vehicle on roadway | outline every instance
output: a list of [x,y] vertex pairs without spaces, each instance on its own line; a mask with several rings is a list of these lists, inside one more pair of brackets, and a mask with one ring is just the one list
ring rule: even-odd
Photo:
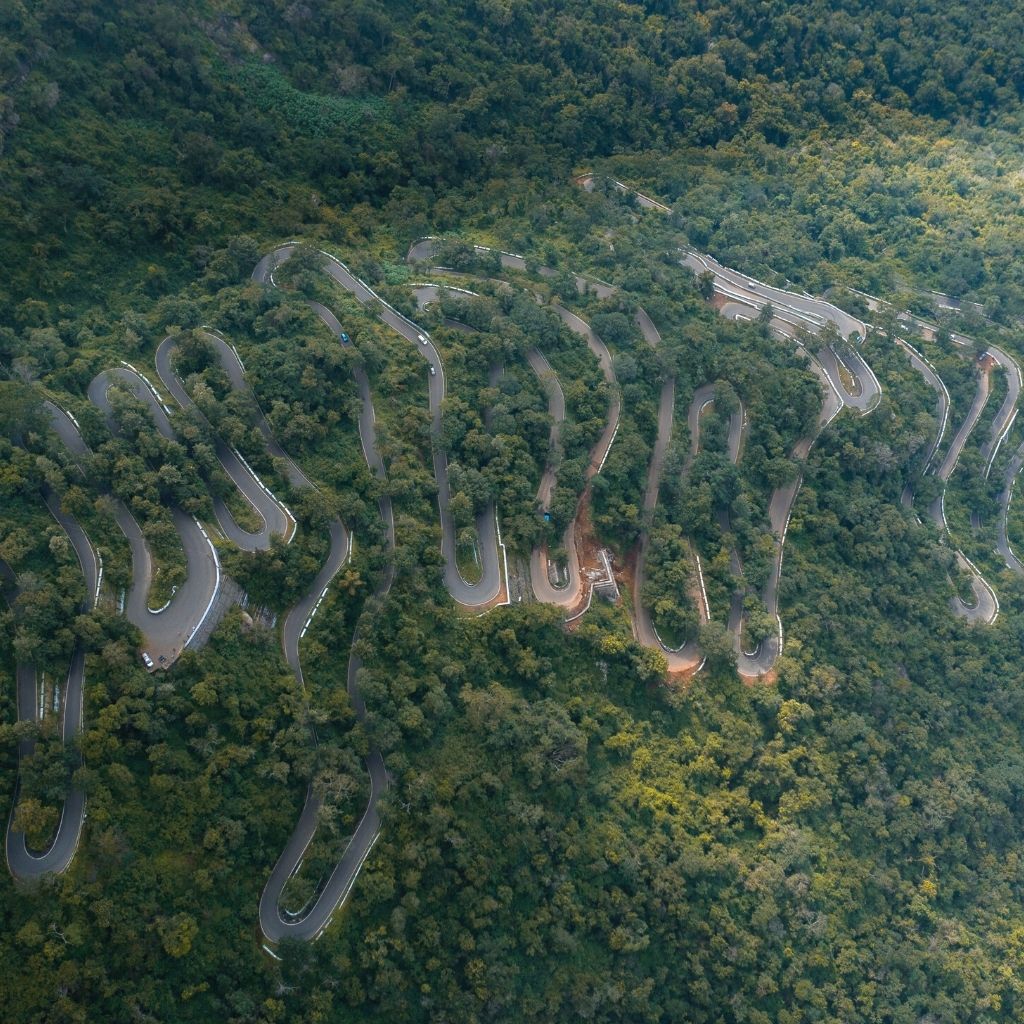
[[340,339],[343,344],[350,344],[350,338],[348,334],[344,332],[340,332]]
[[427,343],[427,338],[422,334],[418,334],[417,337],[421,344],[425,346]]
[[436,369],[434,365],[430,363],[429,367],[429,371],[432,376],[436,375]]

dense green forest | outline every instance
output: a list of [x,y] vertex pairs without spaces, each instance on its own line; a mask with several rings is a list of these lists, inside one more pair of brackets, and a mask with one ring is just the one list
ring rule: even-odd
[[[33,884],[0,878],[0,1001],[11,1024],[141,1022],[977,1022],[1024,1021],[1024,577],[997,554],[1007,470],[1024,439],[1016,420],[991,458],[982,450],[1012,382],[1001,370],[949,481],[947,539],[925,510],[943,492],[926,474],[937,396],[895,342],[906,332],[948,387],[949,423],[933,463],[949,451],[978,387],[980,348],[995,343],[1019,360],[1024,354],[1024,14],[1007,0],[945,5],[862,1],[8,2],[0,10],[0,787],[16,827],[39,849],[57,826],[70,781],[87,795],[88,819],[69,871]],[[188,575],[172,509],[211,523],[213,498],[248,530],[260,519],[232,486],[214,452],[228,443],[288,507],[297,524],[286,540],[245,552],[211,529],[218,566],[245,595],[202,646],[149,674],[139,659],[140,633],[121,613],[133,557],[116,517],[123,506],[136,518],[154,561],[153,606],[171,600]],[[790,453],[813,428],[823,398],[809,361],[759,322],[719,318],[677,248],[690,245],[749,275],[819,294],[876,323],[863,347],[883,397],[868,416],[845,409],[816,437],[805,464]],[[309,791],[322,800],[318,830],[282,895],[286,911],[299,912],[339,862],[367,802],[367,752],[379,750],[388,769],[381,833],[343,906],[318,940],[266,946],[256,913]],[[561,608],[528,597],[531,554],[557,548],[582,506],[589,538],[613,553],[622,598],[597,600],[570,629]],[[471,583],[480,555],[475,524],[493,503],[509,563],[507,606],[472,615],[453,603],[444,579],[435,456],[443,451],[462,570]],[[760,596],[777,551],[768,514],[773,493],[800,477],[788,524],[779,610],[786,644],[768,679],[738,677],[727,630],[735,554],[746,590],[747,641],[774,635],[775,621]],[[130,393],[112,393],[118,429],[112,433],[86,391],[99,371],[127,362],[152,375],[157,346],[168,335],[179,341],[176,369],[198,410],[171,413],[177,440],[160,437],[148,410]],[[49,699],[85,650],[84,733],[65,747],[53,716],[19,723],[14,677],[32,663]],[[652,538],[642,599],[666,641],[700,643],[705,667],[684,679],[635,639],[632,589],[639,541]],[[356,540],[340,572],[302,631],[302,685],[281,643],[284,624],[329,557],[333,523]],[[428,331],[445,367],[440,434],[432,433],[427,376],[419,343],[409,344],[380,318],[383,300]],[[967,591],[952,551],[959,548],[999,593],[999,617],[989,628],[965,623],[949,606]],[[67,535],[45,503],[54,500],[80,523],[102,558],[103,581],[95,611]],[[654,511],[643,510],[664,384],[674,381],[673,428]],[[942,324],[930,338],[869,307],[859,289]],[[53,431],[44,400],[73,413],[89,451],[76,457]],[[565,410],[555,443],[546,384],[528,356],[540,351],[561,383]],[[584,319],[609,347],[615,384],[555,304]],[[276,245],[303,243],[270,285],[251,280],[255,264]],[[373,397],[379,476],[361,448],[361,381]],[[322,248],[376,290],[364,303],[325,272]],[[612,398],[621,398],[614,445],[598,474],[587,476]],[[234,390],[206,328],[222,331],[253,393]],[[692,460],[687,415],[696,390],[714,384]],[[1024,505],[1009,505],[1006,536],[1024,553]],[[731,415],[749,419],[735,462],[726,455]],[[700,622],[693,552],[703,563],[710,622]],[[657,197],[671,212],[645,211],[614,179]],[[413,287],[424,280],[453,287],[418,309]],[[312,482],[305,487],[273,452],[262,425]],[[443,236],[430,261],[407,260],[411,243]],[[547,520],[538,514],[538,483],[557,470]],[[354,652],[365,718],[345,689]],[[309,302],[331,309],[345,331],[343,344]],[[662,333],[656,347],[637,326],[644,309]],[[521,268],[472,243],[524,255]],[[379,500],[390,498],[394,552]]]

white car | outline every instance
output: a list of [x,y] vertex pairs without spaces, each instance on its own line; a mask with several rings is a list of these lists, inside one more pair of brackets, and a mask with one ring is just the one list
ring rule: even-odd
[[418,334],[417,337],[419,341],[423,346],[427,345],[427,338],[422,334]]
[[429,367],[429,371],[432,376],[436,375],[436,369],[434,365],[430,363]]
[[151,657],[146,652],[142,652],[142,659],[147,669],[152,670],[154,667],[154,663]]

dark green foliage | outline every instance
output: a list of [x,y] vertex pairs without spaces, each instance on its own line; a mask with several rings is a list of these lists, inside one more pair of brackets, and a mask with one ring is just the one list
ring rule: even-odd
[[[70,873],[31,890],[0,880],[0,998],[5,1020],[260,1024],[364,1021],[831,1022],[995,1022],[1021,1018],[1024,923],[1018,857],[1024,778],[1020,668],[1024,584],[992,555],[995,507],[1007,463],[1024,435],[1017,426],[985,482],[978,445],[1004,392],[1000,382],[949,487],[952,533],[998,588],[1002,612],[993,629],[970,629],[950,613],[952,549],[899,502],[909,480],[920,511],[940,492],[922,465],[935,431],[935,396],[892,342],[884,313],[864,350],[886,392],[872,416],[842,413],[812,448],[788,533],[780,606],[787,644],[773,682],[741,686],[723,621],[733,585],[728,553],[741,553],[751,641],[775,626],[756,599],[774,551],[765,519],[769,494],[798,471],[790,452],[818,416],[821,392],[803,360],[759,325],[725,324],[707,307],[708,285],[677,265],[683,241],[778,284],[790,280],[868,316],[859,288],[930,315],[963,292],[1003,326],[1024,314],[1020,184],[1021,12],[1006,0],[970,4],[493,2],[151,3],[45,0],[0,11],[0,229],[7,257],[0,285],[0,552],[24,591],[12,610],[0,604],[0,791],[15,792],[17,727],[12,675],[19,659],[59,679],[76,638],[89,650],[82,768],[90,816]],[[634,642],[624,609],[600,602],[569,632],[559,610],[524,601],[480,618],[457,615],[443,588],[423,363],[418,352],[327,279],[311,246],[281,270],[278,291],[248,281],[258,257],[292,236],[335,251],[390,302],[429,325],[450,375],[444,427],[460,526],[495,499],[509,549],[522,557],[544,533],[532,503],[549,444],[545,397],[523,357],[535,344],[562,378],[568,407],[549,540],[572,518],[611,394],[592,355],[548,307],[555,298],[590,321],[612,350],[622,398],[621,432],[593,489],[591,525],[622,567],[635,549],[662,381],[675,378],[675,431],[653,524],[646,599],[667,642],[698,638],[709,666],[686,687],[662,684],[657,657]],[[358,543],[302,645],[306,693],[282,660],[279,634],[232,610],[205,648],[152,677],[136,661],[137,635],[113,607],[131,569],[104,491],[119,493],[139,516],[169,583],[184,570],[166,512],[171,501],[207,518],[211,493],[229,494],[211,449],[212,430],[238,448],[299,518],[296,541],[253,555],[224,550],[223,565],[258,604],[284,615],[323,564],[329,520],[340,515]],[[262,952],[256,902],[313,782],[331,810],[287,896],[298,907],[336,860],[366,801],[362,756],[373,742],[384,751],[393,782],[381,807],[385,827],[346,905],[318,944]],[[95,372],[124,358],[145,367],[170,329],[182,331],[181,372],[209,424],[176,416],[181,444],[163,443],[134,401],[118,399],[122,434],[113,440],[83,396]],[[237,346],[273,432],[319,489],[296,491],[266,452],[251,401],[234,393],[192,328],[213,324]],[[410,241],[445,234],[437,257],[485,297],[416,313],[403,258]],[[61,752],[50,720],[21,781],[40,833],[52,826],[76,751]],[[81,571],[42,499],[50,491],[82,522],[103,555],[107,586],[98,612],[81,616]],[[926,349],[952,394],[948,443],[975,394],[977,367],[944,330]],[[37,403],[44,390],[74,411],[96,455],[77,468],[51,435]],[[387,484],[374,480],[360,451],[354,366],[370,379]],[[369,599],[388,560],[376,502],[384,487],[395,501],[395,584],[383,604]],[[687,480],[685,415],[696,387],[718,385]],[[1017,353],[1020,338],[969,309],[946,324]],[[359,616],[367,724],[357,724],[346,689],[348,659]],[[738,467],[723,454],[733,401],[742,400],[750,425]],[[670,202],[672,214],[647,212],[601,177],[605,170]],[[702,555],[713,622],[698,629],[689,551]],[[331,305],[353,340],[344,350],[304,304],[309,296]],[[575,271],[616,284],[612,299],[577,294]],[[473,241],[526,254],[527,272],[511,272]],[[663,339],[654,352],[633,325],[640,304]],[[570,182],[596,162],[593,194]],[[1010,537],[1024,551],[1022,515],[1011,512]]]

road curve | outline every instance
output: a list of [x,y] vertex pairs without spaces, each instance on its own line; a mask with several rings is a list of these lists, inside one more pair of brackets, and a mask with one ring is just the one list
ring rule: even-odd
[[999,522],[997,540],[997,551],[1004,560],[1008,567],[1019,574],[1024,575],[1024,566],[1013,550],[1009,541],[1007,523],[1009,510],[1017,478],[1024,466],[1024,442],[1017,449],[1007,467],[1004,477],[1004,489],[1000,499],[1001,511]]
[[[930,505],[929,514],[942,534],[950,536],[944,508],[945,486],[954,470],[967,439],[975,426],[987,402],[990,391],[990,373],[982,372],[979,376],[976,394],[966,418],[951,443],[950,447],[936,473],[944,486],[943,491]],[[998,616],[999,608],[998,599],[993,589],[977,568],[960,550],[956,550],[955,555],[960,570],[968,575],[974,603],[968,604],[957,593],[951,601],[956,614],[973,623],[992,624]],[[993,425],[992,444],[996,444],[996,432],[1000,427],[998,414]]]
[[[958,549],[955,553],[959,568],[969,576],[974,602],[969,605],[956,594],[951,601],[954,612],[971,622],[993,623],[998,614],[998,600],[994,591],[971,561]],[[927,473],[947,427],[950,399],[947,388],[928,360],[904,339],[897,336],[895,340],[909,355],[911,364],[937,392],[939,428],[922,470]],[[967,416],[953,440],[936,474],[945,486],[956,465],[960,454],[988,399],[989,387],[988,373],[979,375],[978,389]],[[1016,396],[1008,409],[1007,404],[1011,397],[1009,393],[994,423],[990,444],[997,447],[1007,432],[1015,414]],[[1006,540],[1006,515],[1013,482],[1008,478],[1003,497],[1004,503],[999,525],[997,548],[1009,561],[1014,557]],[[944,492],[929,506],[929,514],[940,531],[948,537],[948,526],[944,515]],[[901,506],[913,510],[913,488],[908,482],[901,495]]]
[[548,402],[548,414],[552,421],[549,437],[549,458],[537,490],[536,501],[541,512],[549,511],[552,496],[557,479],[557,467],[556,462],[561,452],[560,444],[561,426],[565,418],[565,398],[558,376],[542,353],[535,347],[527,351],[528,362],[547,394]]
[[994,346],[989,346],[987,352],[1005,371],[1007,383],[1007,394],[993,421],[989,437],[981,447],[981,453],[986,462],[985,476],[987,479],[996,455],[1003,441],[1008,434],[1017,415],[1022,382],[1020,365],[1002,350]]
[[[705,659],[697,643],[686,643],[675,649],[667,647],[660,638],[642,598],[644,584],[646,579],[646,560],[649,547],[651,522],[656,508],[665,459],[670,442],[674,423],[675,377],[669,377],[664,382],[660,393],[657,432],[647,475],[643,501],[644,526],[640,536],[633,587],[633,627],[636,638],[641,644],[660,651],[665,656],[668,672],[696,671],[702,667]],[[651,349],[656,349],[661,341],[661,334],[643,307],[638,307],[634,320]],[[698,609],[703,621],[707,618],[708,612],[699,556],[694,550],[693,557],[701,593]],[[696,394],[690,408],[703,408],[705,397]],[[694,426],[691,419],[691,453],[695,442]]]
[[[912,366],[937,393],[937,406],[936,417],[939,423],[935,439],[928,452],[922,470],[923,474],[927,472],[944,436],[948,424],[950,401],[948,390],[930,362],[915,348],[904,339],[896,335],[895,342],[907,352]],[[905,507],[912,506],[912,493],[908,485],[901,500]]]
[[[753,678],[766,674],[773,668],[782,650],[783,634],[782,624],[778,609],[778,594],[782,569],[786,536],[793,505],[802,482],[802,470],[792,482],[776,489],[769,500],[768,515],[770,527],[777,538],[777,551],[762,597],[769,614],[775,618],[778,632],[761,642],[753,653],[743,650],[741,622],[733,622],[733,612],[730,616],[730,630],[733,634],[737,658],[737,668],[740,675]],[[821,382],[824,397],[820,414],[812,431],[796,442],[790,457],[803,466],[814,443],[843,407],[844,401],[837,391],[821,363],[806,350],[804,354]]]
[[615,376],[611,354],[604,343],[584,320],[557,303],[553,303],[552,307],[570,329],[575,333],[583,337],[591,351],[598,359],[603,374],[612,392],[605,427],[600,438],[592,450],[586,476],[588,481],[603,468],[617,433],[621,408],[621,403],[617,381]]
[[[620,412],[620,399],[611,356],[606,346],[585,321],[556,302],[551,305],[569,328],[584,338],[592,352],[596,355],[606,380],[614,388],[605,429],[592,450],[585,477],[588,483],[603,467],[617,432]],[[538,545],[531,553],[531,584],[538,601],[570,608],[578,603],[584,591],[576,545],[576,524],[580,505],[563,536],[563,544],[568,560],[568,583],[564,586],[556,586],[551,582],[547,545]],[[615,286],[586,276],[573,274],[578,294],[593,292],[598,298],[606,298],[618,291]],[[439,239],[429,236],[417,241],[408,249],[407,262],[428,262],[434,257]],[[520,271],[527,270],[526,257],[480,245],[473,245],[478,253],[496,253],[503,267]],[[537,272],[544,277],[554,277],[557,272],[549,267],[538,267]],[[549,466],[545,476],[553,488],[553,477],[548,475]],[[436,271],[448,272],[450,268],[432,267]],[[545,479],[542,479],[540,497],[545,487]],[[587,493],[586,488],[580,500],[581,506]],[[649,328],[657,332],[647,317]],[[561,414],[564,419],[564,400]]]
[[[990,390],[990,377],[987,371],[979,375],[976,394],[966,418],[954,438],[936,473],[943,485],[943,491],[929,506],[929,514],[942,534],[949,536],[948,526],[944,509],[945,486],[954,470],[967,439],[975,426],[988,399]],[[952,603],[955,613],[971,622],[990,624],[998,617],[998,600],[991,586],[985,581],[980,572],[960,550],[954,552],[960,569],[969,575],[974,602],[968,605],[959,595],[954,595]]]
[[[343,895],[338,889],[335,878],[345,862],[344,856],[308,913],[294,920],[280,910],[280,898],[287,881],[298,867],[317,826],[321,803],[310,785],[297,825],[273,869],[262,894],[259,906],[259,918],[262,931],[267,939],[275,943],[287,935],[308,939],[316,937],[323,929]],[[340,520],[334,519],[329,526],[330,544],[328,556],[308,591],[288,613],[283,624],[282,639],[285,656],[300,686],[305,688],[299,651],[299,645],[318,606],[335,576],[347,559],[350,551],[350,539]],[[375,804],[371,794],[373,826],[377,826]]]
[[[309,941],[319,937],[349,893],[382,828],[378,803],[390,784],[381,751],[373,746],[365,759],[371,788],[367,806],[339,862],[311,906],[294,915],[281,908],[282,896],[287,882],[301,867],[302,859],[315,833],[323,803],[310,786],[297,824],[264,887],[259,906],[259,921],[264,937],[273,944],[287,938]],[[304,686],[299,649],[300,642],[333,577],[347,559],[351,546],[340,520],[333,521],[330,529],[331,545],[328,558],[306,596],[288,613],[283,628],[283,642],[286,658],[300,685]],[[376,445],[375,415],[367,375],[360,365],[352,368],[362,401],[359,422],[360,442],[367,465],[378,480],[386,484],[386,471]],[[391,498],[382,487],[378,503],[391,557],[374,596],[379,601],[389,592],[394,576],[395,526]],[[291,483],[297,486],[313,486],[280,447],[261,411],[258,422],[272,455],[284,460]],[[347,691],[359,722],[366,721],[365,705],[359,689],[358,675],[363,663],[352,650],[347,667]],[[289,256],[294,247],[288,245],[261,259],[253,273],[253,279],[272,286],[272,269]],[[237,354],[222,341],[218,348],[224,365],[234,364],[229,374],[235,387],[247,386]],[[343,346],[341,325],[332,311],[318,303],[309,303]],[[360,631],[357,625],[353,648]]]
[[[86,801],[85,792],[70,784],[54,837],[46,849],[40,852],[30,851],[24,833],[13,828],[17,799],[13,803],[5,840],[5,849],[9,870],[17,881],[30,881],[47,874],[58,874],[67,870],[78,847],[85,819]],[[47,506],[54,518],[64,530],[74,549],[84,575],[86,595],[82,610],[88,612],[95,608],[99,592],[102,569],[97,553],[79,523],[61,510],[56,494],[48,493],[45,498]],[[73,651],[68,673],[60,700],[62,743],[66,749],[82,731],[84,710],[85,651],[81,641],[76,641]],[[20,664],[16,667],[17,709],[19,721],[38,721],[37,676],[34,666]],[[19,761],[33,753],[34,742],[26,739],[19,744]]]
[[[316,832],[323,803],[310,785],[296,826],[271,872],[260,898],[258,913],[261,930],[268,942],[277,943],[285,939],[311,941],[320,936],[350,892],[381,830],[379,803],[390,782],[381,752],[374,746],[367,754],[366,761],[370,790],[367,806],[338,863],[310,906],[296,915],[282,909],[282,896],[288,880],[299,870],[306,851]],[[347,559],[349,549],[343,527],[337,519],[331,526],[331,546],[328,558],[309,591],[287,616],[283,627],[283,641],[286,658],[300,685],[304,685],[299,650],[299,644],[318,605],[334,576]],[[347,670],[347,691],[359,721],[366,720],[365,705],[360,694],[358,676],[362,663],[353,651],[350,655]],[[394,567],[390,566],[375,593],[381,599],[391,587]],[[390,549],[394,551],[394,533],[389,499],[385,498]],[[358,626],[353,645],[358,637]]]
[[[708,257],[690,253],[682,262],[696,271],[711,270],[715,275],[716,291],[728,297],[720,312],[733,318],[753,319],[765,305],[764,298],[772,302],[774,316],[772,326],[788,337],[796,337],[803,318],[816,318],[821,327],[830,320],[843,332],[859,333],[866,326],[830,304],[749,281]],[[836,353],[826,346],[818,354],[815,370],[843,405],[850,405],[863,414],[873,409],[882,392],[871,370],[854,349],[847,356],[847,367],[860,383],[860,394],[853,394],[843,385]],[[955,612],[968,620],[991,623],[998,614],[998,601],[994,592],[966,556],[957,550],[956,555],[960,567],[970,575],[975,604],[969,605],[957,596],[952,600]],[[958,432],[937,473],[945,484],[954,469],[965,442],[982,411],[988,396],[988,378],[984,374],[967,419]],[[764,643],[756,654],[751,656],[738,649],[739,669],[743,675],[760,675],[773,664],[781,648],[782,630],[780,619],[778,639]],[[799,486],[799,480],[791,487],[779,489],[773,496],[768,510],[773,530],[783,538],[791,506]],[[1019,372],[1008,370],[1008,377],[1012,382],[1015,372],[1018,386],[1004,405],[1007,411],[998,415],[993,426],[993,445],[1007,432],[1012,421],[1019,389]],[[776,564],[765,591],[765,604],[777,616],[777,587],[780,574],[783,548],[780,543]],[[941,530],[947,530],[941,495],[928,510]],[[903,499],[904,505],[913,495],[905,489]],[[861,372],[854,373],[851,363]]]
[[[698,275],[709,270],[714,276],[715,290],[726,299],[733,299],[755,310],[754,317],[770,302],[777,315],[772,325],[788,337],[794,337],[793,331],[799,326],[816,334],[829,323],[834,325],[844,340],[863,341],[867,335],[867,324],[825,300],[768,285],[719,263],[710,256],[691,249],[680,249],[681,263]],[[829,347],[818,353],[818,360],[828,369],[832,382],[844,403],[864,414],[871,411],[881,398],[881,386],[872,370],[852,344],[841,356]],[[616,190],[633,195],[643,207],[671,214],[670,207],[615,179],[611,179]],[[589,172],[575,178],[576,184],[588,191],[594,190],[594,175]],[[853,392],[845,387],[838,365],[841,361],[856,384]]]
[[[532,588],[538,601],[572,609],[578,603],[584,592],[585,586],[581,575],[576,536],[579,511],[589,494],[589,483],[603,468],[617,432],[621,406],[611,356],[606,346],[585,321],[555,302],[553,307],[563,321],[571,330],[584,338],[588,346],[597,357],[606,381],[614,389],[604,430],[591,451],[585,474],[585,487],[578,503],[576,512],[565,529],[562,542],[568,561],[568,580],[565,586],[556,586],[551,582],[549,553],[546,544],[537,545],[531,553],[530,567]],[[555,425],[564,419],[564,398],[556,379],[560,403],[554,410],[561,413]],[[554,468],[549,464],[545,476]],[[553,409],[549,395],[549,411]],[[552,475],[550,484],[553,490],[554,480]],[[546,485],[542,477],[541,489]]]
[[[708,256],[682,249],[682,263],[698,274],[708,270],[713,273],[716,291],[728,300],[738,300],[730,314],[733,318],[754,319],[744,309],[760,310],[770,301],[776,314],[771,325],[791,338],[798,326],[815,331],[831,320],[846,339],[854,332],[862,339],[866,336],[866,324],[830,303],[769,286],[724,267]],[[853,406],[863,413],[871,410],[881,397],[881,388],[875,376],[858,351],[852,348],[846,355],[847,368],[860,385],[859,395],[849,392],[838,373],[821,372],[831,389],[837,391],[841,402]],[[1000,445],[1007,435],[1016,415],[1021,381],[1020,366],[1002,351],[994,348],[988,351],[1006,370],[1009,382],[1008,395],[994,421],[991,440],[982,447],[987,461],[985,473],[987,477]],[[974,621],[993,622],[999,613],[998,598],[974,565],[958,550],[957,559],[962,569],[970,573],[975,602],[973,608],[955,596],[953,603],[957,613]],[[1004,490],[998,549],[1011,567],[1020,566],[1005,539],[1006,514],[1012,488],[1008,485]],[[941,427],[925,465],[929,465],[943,437],[949,405],[948,392],[935,375],[944,396],[945,406],[940,396]],[[900,319],[935,333],[934,327],[909,314],[901,314]],[[929,364],[913,349],[912,362],[923,373]],[[586,175],[576,180],[583,188],[593,188],[593,177]],[[861,293],[873,311],[882,305],[874,297]],[[912,491],[907,487],[901,499],[904,505],[912,505]],[[616,188],[639,196],[635,189],[615,181]],[[652,201],[644,205],[670,212],[663,204]],[[965,344],[967,339],[953,332],[954,343]],[[938,511],[944,529],[945,519],[940,499]],[[935,518],[934,502],[930,511]],[[830,361],[826,351],[823,361]],[[778,559],[781,567],[781,545]]]
[[[295,527],[294,519],[284,505],[274,497],[237,451],[215,435],[214,440],[215,453],[223,469],[262,520],[263,527],[256,533],[249,532],[238,525],[221,498],[213,497],[214,513],[225,536],[243,551],[265,550],[269,548],[273,536],[291,537]],[[195,410],[202,417],[174,368],[173,361],[178,343],[175,336],[169,335],[161,343],[157,350],[155,360],[158,375],[167,390],[184,411]]]
[[[668,648],[658,634],[649,611],[643,599],[643,591],[646,580],[646,561],[650,542],[649,523],[656,507],[665,458],[673,427],[675,379],[670,377],[663,385],[659,405],[658,429],[647,478],[643,502],[645,525],[640,537],[633,588],[633,628],[638,643],[663,653],[669,672],[699,671],[705,661],[704,654],[696,642],[685,642],[677,648]],[[699,446],[699,415],[713,394],[713,384],[696,389],[688,417],[691,434],[691,450],[686,462],[685,475]],[[707,621],[708,612],[699,557],[696,552],[692,552],[702,598],[698,602],[698,612],[702,622]],[[656,345],[661,336],[647,318],[651,328],[643,333],[651,345]]]
[[280,463],[281,470],[291,485],[297,489],[314,488],[312,483],[279,444],[247,380],[245,370],[236,350],[223,337],[216,329],[204,328],[204,335],[211,344],[232,387],[237,392],[248,395],[252,402],[254,410],[254,421],[263,438],[266,449],[270,456]]
[[[125,616],[145,634],[147,652],[159,668],[167,668],[193,640],[212,609],[221,584],[221,570],[216,550],[199,521],[177,508],[171,509],[172,519],[181,540],[187,566],[186,580],[162,609],[154,610],[149,607],[148,595],[152,578],[152,559],[140,527],[122,502],[115,504],[116,521],[128,540],[132,552],[133,580],[125,605]],[[166,410],[148,384],[136,371],[126,368],[116,368],[99,373],[88,386],[88,397],[105,417],[109,429],[116,433],[117,423],[107,395],[114,383],[123,383],[141,401],[148,406],[159,432],[168,439],[176,439]],[[70,435],[77,437],[77,444],[69,442],[71,449],[86,447],[73,423],[64,416],[54,424],[67,443]]]
[[[723,265],[708,255],[682,249],[681,264],[697,274],[708,272],[713,274],[715,291],[727,303],[731,302],[750,311],[743,319],[755,319],[769,303],[775,315],[773,326],[781,333],[795,341],[800,328],[816,335],[830,325],[834,326],[844,340],[855,339],[840,352],[825,344],[817,354],[817,359],[827,371],[844,404],[855,409],[862,415],[872,411],[880,401],[882,390],[877,378],[855,346],[857,339],[864,340],[868,328],[862,321],[826,301],[764,284]],[[845,369],[855,384],[853,389],[846,387],[841,369]]]
[[[986,462],[984,474],[987,479],[999,448],[1011,429],[1017,414],[1021,387],[1021,372],[1019,364],[999,348],[990,345],[986,353],[1005,370],[1007,378],[1007,394],[992,423],[989,437],[980,447]],[[955,594],[951,603],[956,614],[974,623],[992,624],[999,615],[999,603],[995,592],[976,567],[960,550],[954,552],[959,568],[969,576],[974,603],[968,604]],[[967,416],[936,473],[944,487],[954,470],[964,446],[988,400],[990,385],[989,373],[983,372],[979,377],[978,389]],[[911,363],[940,394],[941,423],[937,437],[926,462],[925,473],[940,443],[948,417],[949,396],[945,386],[926,359],[904,339],[897,337],[896,341],[911,354]],[[1019,565],[1007,540],[1006,521],[1013,488],[1013,477],[1006,475],[1001,500],[1001,512],[998,523],[996,549],[1012,570]],[[948,536],[943,492],[929,507],[929,514],[941,532]],[[934,326],[908,315],[900,318],[934,335]],[[913,492],[908,484],[901,496],[901,503],[908,508],[912,508]],[[967,337],[954,333],[950,336],[956,345],[969,345]],[[1007,469],[1008,475],[1013,470],[1016,454]],[[977,524],[977,516],[972,512],[972,523]]]
[[[793,504],[802,482],[802,470],[792,482],[776,489],[769,500],[768,516],[771,529],[777,538],[776,556],[762,595],[764,605],[777,622],[777,633],[765,640],[752,652],[745,651],[742,644],[743,621],[742,599],[734,599],[730,614],[729,629],[733,636],[739,675],[754,679],[772,670],[782,650],[783,630],[778,610],[778,594],[783,562],[785,540]],[[820,415],[812,432],[797,442],[791,454],[793,460],[803,464],[806,460],[812,446],[822,432],[848,402],[849,393],[838,379],[838,368],[832,359],[833,372],[801,344],[800,350],[821,382],[824,398]],[[735,299],[723,305],[719,313],[733,319],[753,319],[757,312],[748,300]],[[772,329],[784,337],[797,341],[796,320],[773,306]],[[826,353],[835,356],[831,349],[824,349]]]
[[[447,457],[443,449],[434,445],[433,459],[442,531],[442,551],[445,583],[454,600],[465,607],[480,607],[491,603],[501,594],[502,578],[495,508],[492,503],[476,517],[476,528],[480,543],[481,579],[477,584],[468,584],[459,573],[456,558],[456,530],[449,510],[450,496]],[[433,371],[428,377],[428,398],[432,421],[432,437],[439,438],[441,434],[442,404],[447,388],[442,360],[426,331],[391,307],[335,257],[321,251],[325,261],[322,269],[362,304],[371,306],[384,323],[416,347]],[[252,275],[254,280],[272,283],[273,270],[288,258],[295,249],[295,243],[289,243],[262,257]]]
[[[549,454],[536,494],[537,509],[543,516],[549,512],[554,489],[557,483],[558,466],[561,456],[560,442],[561,426],[565,418],[565,399],[557,374],[542,353],[535,347],[527,351],[527,361],[546,392],[548,399],[548,413],[552,421],[549,437]],[[567,580],[565,584],[557,584],[552,581],[552,565],[547,542],[538,543],[531,551],[530,564],[531,584],[536,598],[542,602],[572,608],[578,603],[583,591],[579,558],[576,546],[574,518],[567,526],[562,539],[567,561]],[[477,294],[466,289],[432,284],[416,284],[412,289],[419,308],[423,309],[440,298],[442,289],[473,297]]]
[[[949,479],[959,459],[967,439],[974,428],[988,400],[990,389],[990,376],[988,372],[982,372],[979,376],[975,397],[964,421],[953,438],[949,448],[936,471],[936,476],[945,484]],[[945,529],[945,520],[940,507],[942,499],[936,499],[928,511],[941,529]]]

